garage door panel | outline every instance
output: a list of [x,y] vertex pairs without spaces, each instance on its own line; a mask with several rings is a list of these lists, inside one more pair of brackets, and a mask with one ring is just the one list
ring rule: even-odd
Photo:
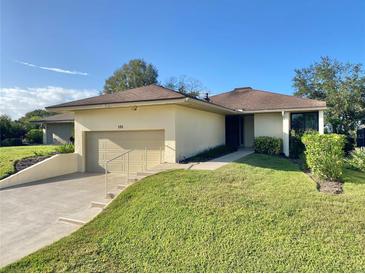
[[[129,154],[129,171],[134,172],[141,171],[147,164],[147,169],[157,165],[161,162],[164,148],[164,130],[155,130],[153,131],[134,131],[88,132],[86,135],[86,170],[89,172],[104,172],[104,168],[106,161],[118,156],[124,152],[131,150]],[[108,164],[108,170],[111,172],[121,172],[125,173],[127,169],[126,165],[127,159],[127,155],[114,160]],[[146,149],[147,151],[147,161],[146,158]]]

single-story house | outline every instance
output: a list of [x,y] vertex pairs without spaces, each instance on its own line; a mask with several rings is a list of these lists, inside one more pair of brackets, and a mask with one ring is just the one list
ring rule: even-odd
[[[307,99],[258,90],[249,87],[237,88],[231,91],[213,96],[204,100],[190,97],[183,94],[158,85],[150,85],[111,94],[107,94],[51,106],[47,110],[57,112],[70,113],[74,114],[74,124],[75,152],[78,156],[78,171],[85,172],[103,172],[105,162],[119,155],[125,151],[142,151],[135,161],[146,161],[146,166],[164,162],[175,163],[209,148],[225,144],[238,147],[253,147],[254,138],[258,136],[270,136],[283,138],[283,151],[288,157],[289,153],[289,133],[292,128],[299,129],[315,129],[322,133],[324,129],[324,118],[323,113],[326,108],[326,103],[322,101]],[[116,162],[114,169],[123,164]]]
[[44,118],[39,120],[33,121],[35,123],[40,123],[43,131],[43,144],[61,144],[70,143],[74,135],[74,114],[70,112],[66,112],[68,113],[63,113],[50,116]]

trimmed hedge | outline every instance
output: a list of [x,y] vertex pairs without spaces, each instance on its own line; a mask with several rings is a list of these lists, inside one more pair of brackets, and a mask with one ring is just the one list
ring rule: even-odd
[[278,155],[282,153],[282,139],[280,138],[271,137],[267,136],[259,136],[261,137],[256,137],[254,141],[255,152],[265,154],[274,155]]
[[314,175],[321,179],[333,181],[339,181],[341,177],[343,171],[344,159],[344,154],[345,136],[336,134],[322,134],[310,132],[303,135],[302,140],[306,148],[305,153],[308,166],[311,170]]

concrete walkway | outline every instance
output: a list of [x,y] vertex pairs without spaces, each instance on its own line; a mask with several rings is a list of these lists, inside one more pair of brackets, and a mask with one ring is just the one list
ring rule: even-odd
[[194,170],[214,170],[230,163],[248,155],[253,153],[255,151],[251,149],[241,149],[237,151],[218,158],[205,162],[195,164],[189,169]]

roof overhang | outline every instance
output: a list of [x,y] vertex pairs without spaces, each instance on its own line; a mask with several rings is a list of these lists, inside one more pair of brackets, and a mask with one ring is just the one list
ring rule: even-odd
[[245,114],[264,113],[283,112],[307,112],[314,111],[325,110],[328,108],[325,106],[323,107],[313,107],[307,108],[309,107],[297,108],[287,108],[273,109],[255,110],[236,110],[240,113]]
[[173,104],[182,105],[193,108],[224,114],[237,114],[237,111],[221,106],[201,100],[188,97],[187,98],[171,99],[167,100],[165,99],[161,100],[145,101],[141,101],[120,103],[100,104],[80,106],[55,107],[46,107],[46,110],[50,111],[59,112],[73,112],[83,110],[103,109],[118,108],[123,108],[139,106],[150,106],[169,105]]

